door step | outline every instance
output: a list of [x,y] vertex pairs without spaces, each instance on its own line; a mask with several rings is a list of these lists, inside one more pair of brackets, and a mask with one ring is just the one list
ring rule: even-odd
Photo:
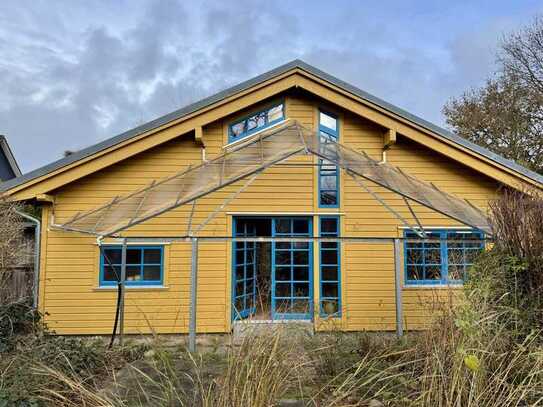
[[314,335],[314,325],[313,321],[299,320],[243,320],[233,322],[233,329],[232,333],[235,343],[237,343],[247,336],[258,335],[272,334],[277,331],[282,330],[287,336],[308,335]]

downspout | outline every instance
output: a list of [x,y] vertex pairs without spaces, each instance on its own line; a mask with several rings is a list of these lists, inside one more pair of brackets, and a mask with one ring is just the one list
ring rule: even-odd
[[41,240],[41,220],[18,210],[14,209],[15,213],[16,213],[30,222],[34,223],[35,235],[34,258],[33,295],[33,306],[36,310],[38,307],[38,298],[40,278],[39,276],[40,270],[40,262]]

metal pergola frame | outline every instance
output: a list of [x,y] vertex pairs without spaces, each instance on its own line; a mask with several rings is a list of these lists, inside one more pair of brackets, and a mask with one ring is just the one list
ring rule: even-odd
[[[318,236],[300,237],[245,237],[223,236],[190,236],[170,237],[125,237],[120,239],[122,250],[121,260],[120,291],[121,295],[120,304],[120,341],[122,345],[124,328],[124,303],[126,268],[126,251],[129,243],[153,243],[158,242],[165,243],[191,243],[191,272],[190,295],[189,336],[189,351],[196,351],[197,296],[198,256],[199,242],[215,243],[228,242],[252,242],[256,243],[271,242],[304,242],[308,243],[319,242],[380,244],[392,244],[394,255],[395,310],[395,317],[396,333],[398,337],[403,336],[404,331],[403,324],[402,277],[402,263],[401,259],[402,247],[402,242],[435,242],[441,239],[427,236],[420,238],[392,237],[362,237],[358,236],[336,237],[322,237]],[[487,243],[488,239],[481,240],[469,239],[470,243]],[[447,242],[464,242],[465,240],[452,239]]]
[[[268,168],[281,163],[296,155],[309,154],[331,163],[346,171],[362,188],[382,204],[407,226],[410,225],[398,213],[373,191],[360,180],[364,179],[401,196],[405,200],[410,200],[469,226],[489,233],[488,219],[484,213],[469,201],[460,199],[439,189],[433,184],[419,180],[407,174],[400,169],[373,159],[364,151],[358,151],[331,140],[322,141],[317,133],[312,132],[293,120],[288,120],[274,128],[266,129],[214,159],[160,180],[155,180],[148,186],[135,191],[123,197],[116,197],[109,203],[84,213],[79,212],[70,219],[61,224],[52,223],[57,228],[105,237],[112,236],[119,236],[122,231],[176,208],[189,203],[193,204],[189,221],[191,223],[195,202],[199,199],[245,178],[252,177],[249,182]],[[159,202],[140,215],[143,206],[147,204],[147,197],[155,193]],[[406,201],[410,212],[420,226],[412,207]],[[102,228],[105,218],[112,225]],[[110,220],[110,212],[117,216]],[[425,234],[421,231],[417,231],[420,236]]]
[[[274,241],[297,242],[327,242],[392,243],[394,248],[396,319],[396,331],[400,337],[403,333],[401,270],[401,242],[404,237],[320,237],[288,238],[266,237],[242,238],[230,236],[197,236],[199,232],[233,200],[249,187],[256,178],[269,167],[280,164],[294,156],[302,154],[311,154],[322,160],[330,162],[341,168],[365,191],[397,218],[403,225],[417,234],[417,242],[437,240],[429,237],[409,201],[417,203],[475,229],[483,230],[488,234],[490,230],[486,216],[481,210],[466,200],[461,200],[438,189],[435,185],[421,181],[390,165],[381,163],[369,157],[364,151],[360,152],[332,141],[321,142],[319,135],[304,128],[296,121],[289,120],[275,127],[264,131],[210,161],[194,166],[161,180],[155,180],[149,185],[122,197],[116,197],[109,203],[84,213],[78,213],[63,224],[57,224],[52,220],[51,227],[63,230],[95,235],[100,246],[105,238],[121,238],[122,250],[122,261],[119,279],[119,299],[120,343],[124,332],[124,309],[126,270],[126,252],[128,243],[141,242],[191,242],[191,287],[189,333],[189,349],[194,352],[196,345],[198,242],[244,241],[261,242]],[[187,203],[192,203],[186,233],[176,237],[128,237],[121,234],[125,230]],[[208,175],[217,183],[202,191],[191,184],[181,184],[176,194],[178,198],[139,215],[150,195],[170,182],[183,181],[185,176],[189,182],[194,170],[196,175],[201,174]],[[244,179],[245,183],[213,210],[193,232],[193,220],[197,200],[216,191]],[[364,179],[401,196],[417,226],[413,225],[366,184]],[[114,227],[104,231],[100,230],[101,224],[111,211],[119,211],[126,217]],[[284,137],[291,142],[286,151],[274,150],[270,153],[264,148],[264,143],[277,142],[273,137]],[[243,149],[254,148],[251,158],[260,154],[261,166],[252,161],[243,169]],[[228,178],[226,172],[226,164],[229,159],[242,170]],[[123,203],[134,200],[135,209],[130,215],[123,212]],[[438,207],[436,199],[449,204],[445,209]],[[86,219],[92,220],[86,228],[77,224]],[[186,188],[192,188],[196,191],[190,195],[184,195]],[[239,152],[242,159],[236,162],[233,158]],[[397,185],[403,181],[404,190]],[[432,193],[436,205],[432,205]],[[210,174],[204,173],[208,167]],[[417,186],[424,190],[418,191]],[[214,173],[219,168],[219,174]]]

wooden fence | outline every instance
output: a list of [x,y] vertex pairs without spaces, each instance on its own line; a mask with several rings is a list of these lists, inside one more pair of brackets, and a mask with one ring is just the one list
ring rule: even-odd
[[21,267],[17,267],[2,271],[2,277],[0,283],[0,304],[4,304],[26,298],[31,299],[33,294],[33,268],[28,266],[23,266]]

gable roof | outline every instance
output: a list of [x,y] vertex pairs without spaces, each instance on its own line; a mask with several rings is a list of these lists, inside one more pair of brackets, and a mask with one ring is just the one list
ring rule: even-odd
[[543,185],[543,176],[476,144],[385,101],[329,74],[301,60],[297,59],[274,69],[170,113],[96,144],[83,149],[63,158],[13,179],[0,185],[0,192],[5,191],[45,175],[97,153],[173,121],[182,118],[231,96],[267,81],[294,69],[299,69],[307,72],[339,88],[371,103],[412,123],[439,135],[448,140],[528,178]]
[[5,181],[16,178],[21,176],[21,171],[11,150],[7,140],[5,136],[1,135],[0,136],[0,182]]

